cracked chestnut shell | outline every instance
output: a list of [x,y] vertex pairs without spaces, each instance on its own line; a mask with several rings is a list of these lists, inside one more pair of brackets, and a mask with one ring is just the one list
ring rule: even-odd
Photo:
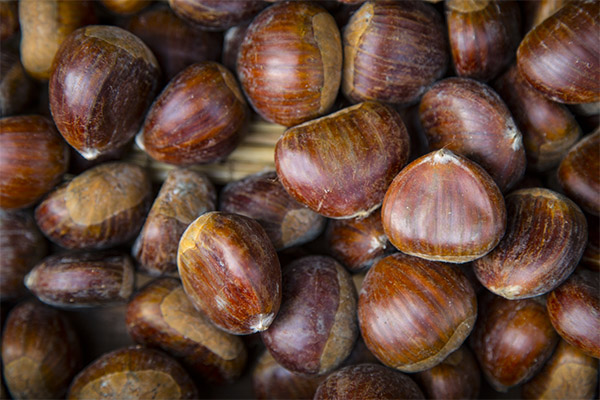
[[268,236],[258,222],[245,216],[221,212],[208,212],[197,218],[184,232],[179,243],[177,262],[179,273],[185,291],[195,308],[205,314],[217,327],[234,334],[249,334],[266,330],[272,323],[279,309],[281,302],[281,268],[274,248]]
[[359,294],[358,315],[361,333],[367,347],[383,364],[404,372],[416,372],[428,369],[440,363],[451,353],[460,347],[473,328],[477,315],[477,301],[474,290],[468,280],[460,270],[454,266],[422,259],[400,253],[396,253],[378,261],[367,273]]

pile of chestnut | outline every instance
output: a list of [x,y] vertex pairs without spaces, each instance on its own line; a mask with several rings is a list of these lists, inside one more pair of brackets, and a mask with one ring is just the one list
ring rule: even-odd
[[[0,2],[0,267],[2,399],[97,399],[253,397],[295,399],[597,398],[600,350],[600,3],[595,0],[498,1],[494,0],[339,0],[335,1],[133,0],[22,0]],[[222,184],[193,169],[198,165],[224,165],[258,119],[286,127],[273,147],[273,169]],[[122,327],[130,344],[95,352],[84,344],[108,331],[102,322],[81,329],[74,316],[106,309],[122,310],[107,324]],[[143,152],[153,163],[173,165],[165,181],[156,181],[146,166],[129,160],[131,152]]]

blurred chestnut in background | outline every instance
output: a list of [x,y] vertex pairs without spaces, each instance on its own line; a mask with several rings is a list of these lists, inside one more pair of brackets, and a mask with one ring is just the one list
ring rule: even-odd
[[470,339],[471,346],[487,381],[498,391],[505,392],[511,387],[526,381],[535,375],[550,357],[559,338],[551,324],[546,311],[543,298],[539,298],[516,300],[508,300],[502,297],[487,293],[480,305],[479,317]]
[[416,102],[428,86],[444,75],[447,67],[449,57],[443,20],[434,7],[423,2],[394,2],[370,1],[365,3],[351,17],[343,32],[344,58],[342,89],[344,95],[354,103],[367,100],[375,100],[387,103],[409,104]]
[[367,273],[360,292],[358,308],[358,315],[361,333],[367,347],[380,361],[386,365],[404,372],[416,372],[426,370],[440,363],[451,353],[460,347],[473,328],[477,314],[477,300],[472,286],[459,269],[453,266],[417,258],[400,253],[396,253],[378,261]]
[[[26,108],[35,99],[36,91],[36,86],[26,73],[21,63],[19,52],[17,47],[3,44],[0,50],[0,117],[9,116],[23,112]],[[8,4],[8,2],[0,2],[0,7],[4,4]]]
[[250,102],[258,114],[268,121],[287,126],[292,126],[325,114],[332,106],[337,96],[341,80],[342,58],[341,37],[334,19],[328,12],[315,3],[290,1],[273,4],[256,16],[248,28],[239,50],[237,65],[238,77]]
[[279,310],[281,301],[281,268],[274,248],[269,238],[259,223],[252,219],[241,215],[221,212],[208,212],[197,218],[184,232],[179,243],[177,265],[184,289],[195,308],[206,315],[217,327],[234,334],[250,334],[266,330],[272,323]]
[[250,25],[250,21],[245,23],[231,27],[224,33],[222,51],[222,57],[221,57],[223,65],[232,71],[237,71],[237,60],[240,46],[244,38],[249,25]]
[[156,59],[150,50],[141,40],[131,33],[115,26],[105,26],[97,25],[84,27],[75,31],[66,38],[58,50],[54,59],[49,84],[50,107],[56,126],[68,143],[87,159],[92,159],[125,145],[138,131],[148,107],[153,99],[157,89],[160,70]]
[[234,0],[168,0],[170,6],[177,15],[201,27],[206,30],[224,30],[251,18],[261,10],[267,3],[257,0],[246,0],[242,1]]
[[68,319],[59,311],[42,304],[35,300],[30,300],[19,304],[12,309],[6,321],[2,338],[2,358],[4,377],[8,389],[12,397],[16,399],[52,399],[63,398],[71,380],[81,366],[81,350],[79,341],[75,331]]
[[482,257],[493,249],[504,235],[506,227],[506,210],[502,194],[490,176],[477,164],[446,149],[442,149],[423,156],[406,166],[394,179],[386,193],[382,209],[382,221],[384,230],[390,241],[395,247],[404,253],[431,260],[458,263],[467,262]]
[[600,15],[596,1],[585,1],[575,0],[569,2],[526,34],[517,51],[517,62],[519,70],[526,80],[549,99],[563,103],[588,103],[600,100],[600,47],[597,40],[600,35]]
[[56,130],[52,122],[44,117],[36,115],[28,115],[26,116],[16,116],[0,119],[0,208],[7,209],[24,208],[34,204],[60,181],[68,166],[69,155],[68,147]]
[[[18,32],[20,28],[19,24],[18,7],[18,0],[9,0],[0,2],[0,20],[3,22],[0,25],[0,41],[4,42],[6,40],[12,37],[16,33]],[[4,47],[5,43],[2,43]]]
[[594,271],[600,272],[600,218],[596,216],[587,215],[588,227],[588,238],[585,250],[580,262],[580,265]]
[[488,172],[504,193],[520,180],[525,171],[526,163],[525,150],[523,146],[521,133],[518,129],[508,109],[498,94],[489,86],[468,78],[448,78],[435,84],[424,94],[419,107],[420,119],[430,150],[447,149],[460,154],[476,162]]
[[537,0],[539,1],[524,2],[520,4],[523,6],[524,28],[524,32],[528,32],[564,6],[569,0]]
[[365,102],[344,109],[330,115],[287,129],[278,141],[275,150],[275,163],[279,179],[290,195],[316,212],[331,218],[345,218],[364,217],[380,206],[386,189],[394,177],[407,162],[410,145],[408,133],[399,115],[390,107],[374,102]]
[[39,204],[35,211],[36,221],[42,232],[52,241],[65,248],[74,249],[100,249],[122,244],[135,237],[142,225],[151,202],[151,186],[149,178],[145,170],[137,165],[123,162],[113,162],[102,164],[86,171],[53,191]]
[[151,0],[100,0],[101,4],[105,7],[112,12],[117,14],[124,15],[136,13],[140,11],[146,7],[151,4]]

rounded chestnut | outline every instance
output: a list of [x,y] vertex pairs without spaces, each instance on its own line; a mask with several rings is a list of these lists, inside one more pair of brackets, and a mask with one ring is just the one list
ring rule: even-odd
[[150,50],[141,40],[131,33],[115,26],[92,25],[76,30],[65,39],[55,56],[49,83],[49,101],[52,115],[58,129],[69,144],[74,147],[85,159],[93,159],[125,145],[137,132],[157,89],[160,70],[156,59]]
[[261,10],[265,5],[264,1],[256,0],[246,0],[242,1],[234,0],[168,0],[170,6],[177,15],[201,27],[205,30],[224,30],[251,18]]
[[[26,108],[34,99],[36,95],[36,86],[26,73],[20,60],[20,56],[16,46],[6,45],[3,44],[0,50],[0,117],[4,117],[22,113]],[[11,2],[0,2],[0,8],[7,4]],[[4,22],[0,9],[0,19]]]
[[358,308],[358,315],[361,333],[367,347],[383,364],[404,372],[416,372],[428,369],[440,363],[451,353],[460,347],[473,328],[477,315],[477,301],[474,290],[468,280],[460,270],[453,266],[426,260],[399,253],[395,253],[378,261],[367,273],[360,292]]
[[238,77],[250,102],[258,114],[268,121],[287,126],[292,126],[325,114],[331,107],[336,99],[341,80],[342,52],[340,33],[333,17],[316,3],[289,1],[273,4],[256,16],[248,28],[239,50],[237,65]]
[[268,236],[258,222],[245,216],[221,212],[207,212],[191,223],[182,236],[179,244],[177,262],[179,273],[185,291],[195,308],[205,314],[217,327],[234,334],[249,334],[266,330],[272,323],[280,307],[281,301],[281,268],[274,248]]

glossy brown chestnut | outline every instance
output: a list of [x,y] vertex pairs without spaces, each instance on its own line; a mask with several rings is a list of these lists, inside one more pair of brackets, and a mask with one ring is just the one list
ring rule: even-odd
[[177,273],[177,250],[181,236],[189,224],[202,214],[216,209],[216,190],[208,178],[203,174],[187,169],[173,169],[167,176],[152,206],[142,229],[133,246],[132,253],[138,262],[141,270],[153,276]]
[[547,308],[551,323],[562,338],[570,344],[578,348],[592,357],[600,358],[600,277],[597,272],[579,269],[560,286],[550,293],[547,300]]
[[240,338],[222,331],[214,326],[201,314],[196,310],[184,292],[180,282],[172,278],[161,278],[153,281],[138,292],[128,305],[126,320],[128,333],[137,343],[150,347],[159,348],[177,359],[193,374],[213,383],[222,383],[234,381],[240,376],[245,366],[247,357],[246,347]]
[[503,197],[493,180],[480,166],[469,160],[446,149],[441,149],[421,157],[411,163],[399,173],[388,188],[382,207],[382,221],[385,233],[392,244],[404,253],[432,260],[458,263],[467,262],[482,257],[494,248],[505,233],[506,225],[506,210]]
[[522,136],[504,102],[489,86],[468,78],[449,78],[437,83],[424,94],[419,107],[420,121],[428,141],[430,150],[445,149],[461,154],[482,166],[492,177],[501,190],[505,192],[521,179],[525,171],[526,163],[525,151],[522,141]]
[[122,14],[124,15],[136,13],[140,11],[146,7],[151,4],[151,0],[100,0],[103,6],[112,12],[118,14]]
[[511,387],[526,381],[536,374],[550,357],[558,340],[558,336],[552,327],[546,311],[543,298],[539,298],[516,300],[510,300],[487,293],[480,305],[479,318],[470,338],[470,344],[487,381],[498,391],[505,392]]
[[35,300],[30,300],[19,304],[12,309],[6,321],[2,338],[2,358],[4,377],[8,389],[12,397],[16,399],[55,399],[63,397],[71,380],[81,366],[81,350],[78,338],[74,329],[68,319],[60,312],[42,304]]
[[0,119],[0,208],[9,209],[24,208],[34,204],[58,183],[67,169],[69,157],[68,147],[56,130],[52,122],[45,117],[34,115],[16,116]]
[[376,100],[387,103],[409,104],[417,101],[428,86],[444,75],[448,62],[447,40],[444,31],[444,25],[441,17],[434,7],[422,2],[390,2],[370,1],[363,4],[351,17],[343,32],[344,58],[342,89],[345,96],[353,102]]
[[138,346],[115,350],[102,356],[89,365],[76,376],[70,386],[67,399],[71,400],[82,399],[142,399],[146,398],[157,399],[193,399],[198,398],[198,390],[188,374],[175,360],[160,351],[148,349]]
[[247,0],[243,1],[231,0],[168,0],[169,4],[173,11],[181,17],[190,21],[206,30],[224,30],[251,18],[265,7],[265,2],[258,0]]
[[364,217],[380,206],[387,187],[408,159],[410,139],[400,116],[390,107],[374,102],[365,102],[286,130],[277,143],[275,150],[275,163],[279,179],[290,195],[316,212],[331,218],[345,218]]
[[458,268],[449,265],[426,260],[399,253],[395,253],[378,261],[367,273],[360,292],[358,308],[358,315],[361,333],[367,347],[380,361],[386,365],[404,372],[416,372],[428,369],[440,363],[451,353],[460,347],[473,328],[477,314],[477,300],[471,284]]
[[67,308],[89,307],[114,305],[128,301],[133,291],[135,279],[133,264],[128,256],[116,253],[65,253],[47,257],[30,271],[25,278],[25,286],[41,301],[51,306]]
[[94,25],[78,29],[68,36],[61,45],[55,56],[49,83],[50,107],[54,121],[65,140],[87,159],[92,159],[123,146],[137,133],[147,109],[154,97],[157,88],[160,72],[157,60],[149,49],[141,40],[131,33],[115,26]]
[[221,212],[208,212],[197,218],[184,232],[179,244],[177,262],[179,273],[185,291],[195,308],[204,313],[217,327],[234,334],[249,334],[266,330],[270,326],[278,312],[281,302],[281,270],[275,250],[268,236],[258,222],[245,216]]
[[587,237],[587,225],[586,218],[577,205],[565,196],[544,188],[519,189],[505,197],[507,212],[507,227],[505,235],[496,247],[485,256],[473,262],[473,267],[479,281],[489,290],[496,294],[509,299],[515,299],[532,297],[547,293],[561,284],[575,269],[584,251]]
[[596,216],[600,216],[600,175],[598,172],[600,169],[600,157],[598,156],[600,145],[600,129],[597,129],[595,132],[582,138],[576,145],[572,147],[561,162],[558,169],[558,182],[567,195],[579,205],[584,210]]
[[341,37],[335,21],[331,15],[317,4],[293,1],[273,4],[256,16],[248,28],[239,50],[237,65],[238,76],[245,92],[254,109],[266,120],[286,126],[292,126],[325,114],[332,106],[336,98],[341,80],[342,56]]
[[113,162],[100,165],[88,170],[51,192],[38,206],[35,211],[36,221],[42,232],[51,240],[62,247],[72,249],[97,249],[110,247],[127,242],[135,237],[142,225],[151,202],[151,184],[146,171],[139,166],[123,162]]
[[517,51],[517,64],[522,75],[538,90],[550,99],[563,103],[587,103],[600,101],[600,48],[597,43],[600,35],[600,16],[596,1],[574,1],[569,2],[563,7],[534,28],[524,37]]
[[301,245],[315,239],[325,227],[326,219],[295,200],[289,195],[279,181],[275,171],[268,171],[249,176],[238,181],[231,182],[222,189],[220,196],[220,211],[238,214],[253,218],[259,222],[271,240],[277,251],[294,246]]
[[522,386],[522,399],[559,399],[564,398],[593,399],[597,388],[598,380],[598,361],[587,355],[577,348],[561,340],[552,356],[541,371],[532,379]]
[[4,41],[8,39],[18,32],[20,28],[19,24],[18,7],[18,0],[0,1],[0,20],[3,22],[0,25],[0,41],[4,42]]
[[314,398],[316,400],[329,400],[342,399],[351,400],[374,399],[424,399],[423,394],[417,385],[409,376],[385,367],[375,364],[360,364],[343,368],[329,375],[319,386]]
[[[35,92],[35,85],[25,72],[20,60],[20,57],[17,46],[3,45],[0,49],[0,117],[10,116],[23,112],[30,103],[34,100]],[[0,2],[0,7],[11,3],[5,2]]]

